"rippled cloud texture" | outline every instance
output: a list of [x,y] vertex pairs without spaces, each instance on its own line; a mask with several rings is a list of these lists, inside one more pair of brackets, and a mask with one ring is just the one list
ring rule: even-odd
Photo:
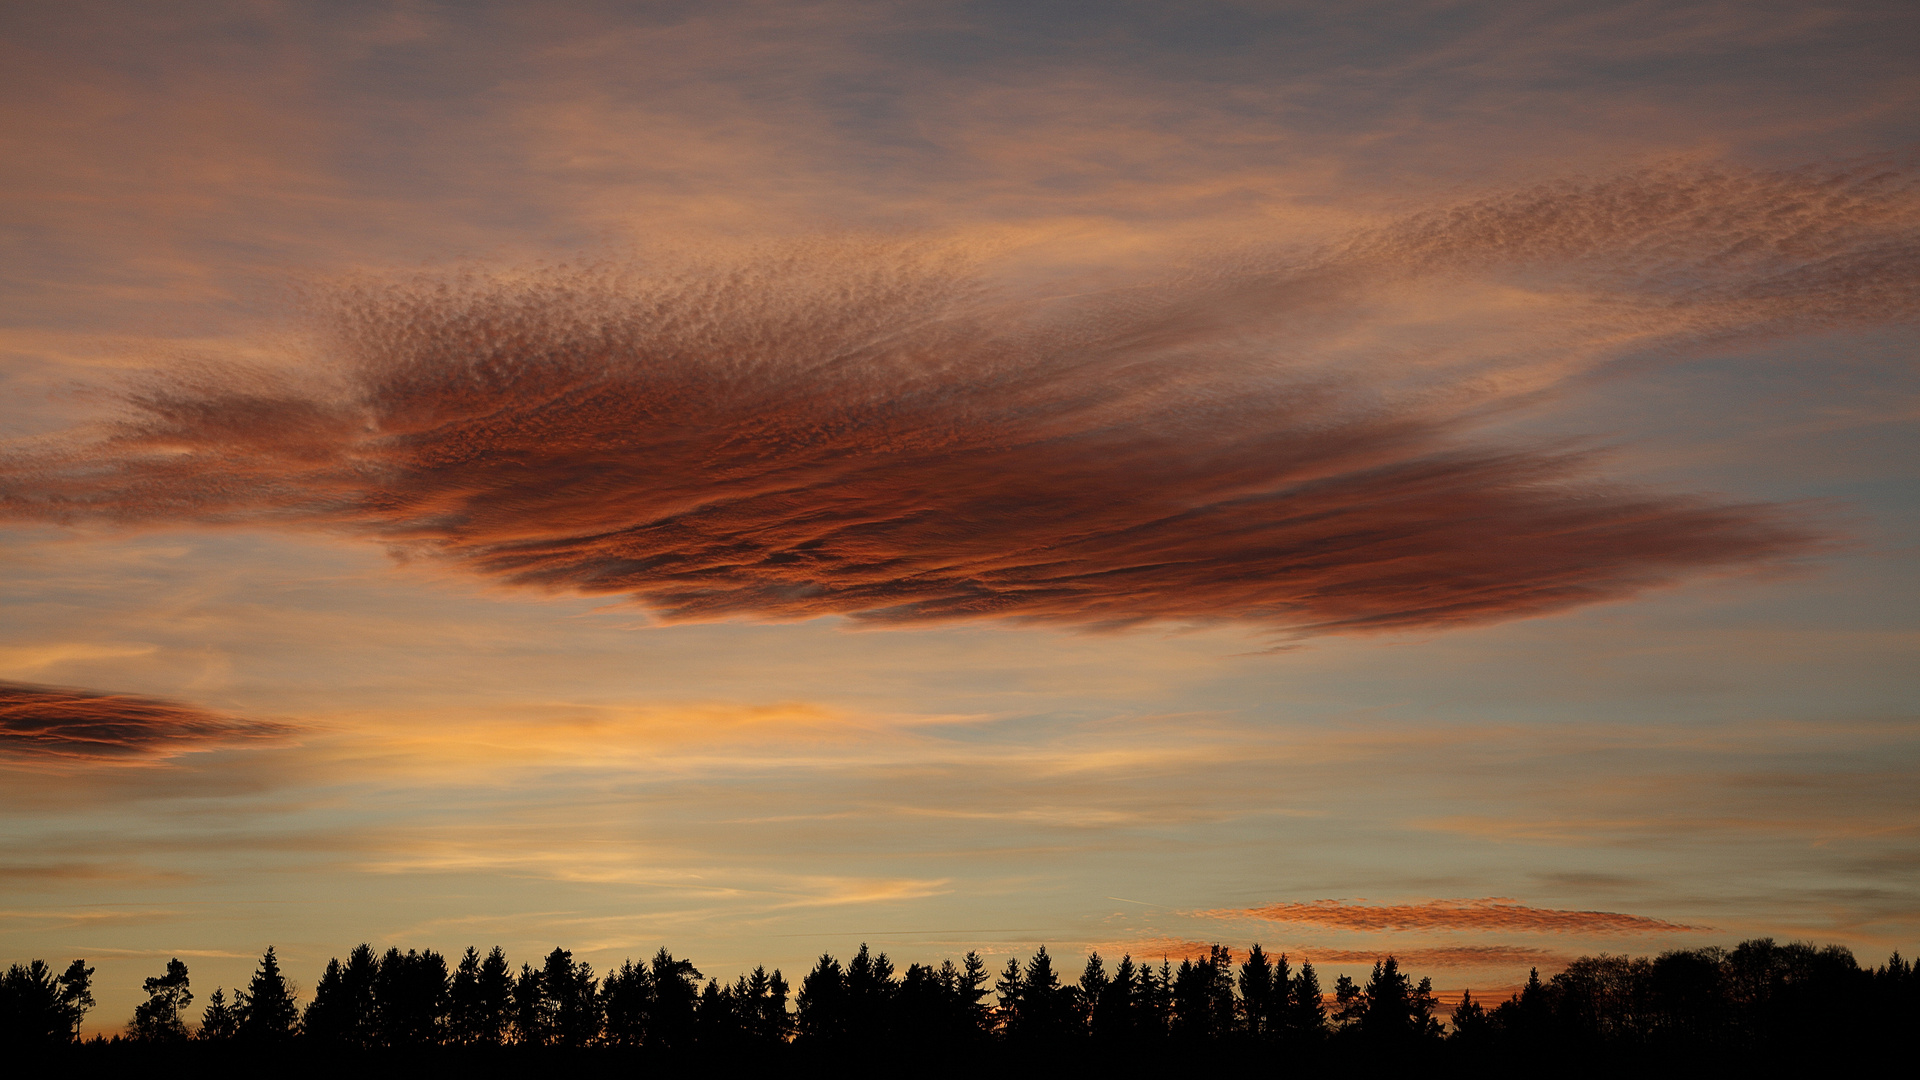
[[226,716],[190,704],[126,694],[0,681],[0,760],[87,763],[151,761],[193,751],[241,743],[284,738],[293,730],[285,724]]
[[1297,924],[1343,930],[1461,930],[1613,935],[1655,933],[1702,929],[1647,917],[1606,911],[1574,911],[1538,908],[1503,899],[1435,900],[1419,904],[1377,905],[1330,900],[1281,903],[1213,915],[1250,917],[1270,922]]
[[[1920,307],[1920,196],[1911,170],[1881,163],[1824,171],[1673,170],[1531,189],[1415,216],[1309,256],[1215,256],[1156,281],[1036,299],[978,274],[976,257],[951,245],[813,244],[695,267],[609,265],[353,285],[340,290],[326,317],[325,362],[296,372],[202,367],[155,375],[128,396],[131,412],[93,440],[57,440],[6,459],[0,506],[14,520],[234,523],[349,530],[516,585],[631,596],[666,621],[842,615],[883,625],[994,617],[1088,626],[1234,619],[1301,631],[1443,626],[1514,618],[1623,595],[1700,570],[1779,559],[1807,550],[1814,536],[1779,508],[1617,488],[1593,480],[1580,454],[1472,441],[1461,421],[1604,361],[1737,337],[1909,320]],[[1442,306],[1464,290],[1506,305],[1511,342],[1496,334],[1449,344]],[[1432,344],[1418,361],[1347,341],[1361,324],[1424,319],[1407,345]]]

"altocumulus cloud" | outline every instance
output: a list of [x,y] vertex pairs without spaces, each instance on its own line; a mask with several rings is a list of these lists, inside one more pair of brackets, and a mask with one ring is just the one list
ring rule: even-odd
[[1622,913],[1538,908],[1499,898],[1467,900],[1436,900],[1417,904],[1377,905],[1332,900],[1280,903],[1245,909],[1202,912],[1212,917],[1240,917],[1342,930],[1365,931],[1404,931],[1449,930],[1570,933],[1575,934],[1641,934],[1701,929],[1652,918]]
[[235,718],[177,702],[140,696],[0,681],[0,757],[26,761],[143,762],[213,747],[281,738],[293,732],[290,726],[274,722]]
[[1474,394],[1399,393],[1386,366],[1347,362],[1333,345],[1409,282],[1524,285],[1581,311],[1535,342],[1540,352],[1671,347],[1703,340],[1912,319],[1920,286],[1920,201],[1909,173],[1888,165],[1816,172],[1666,171],[1517,192],[1413,217],[1292,261],[1238,257],[1146,286],[1043,300],[1013,298],[934,246],[816,245],[727,266],[677,271],[609,265],[352,284],[330,303],[317,364],[272,371],[188,366],[155,373],[127,393],[127,411],[106,428],[15,447],[0,464],[0,514],[18,520],[265,525],[352,533],[515,585],[632,597],[664,620],[849,618],[882,625],[1000,617],[1084,627],[1235,619],[1299,633],[1452,625],[1519,617],[1620,596],[1703,570],[1781,559],[1807,550],[1814,537],[1782,509],[1603,485],[1578,454],[1470,443],[1459,431]]

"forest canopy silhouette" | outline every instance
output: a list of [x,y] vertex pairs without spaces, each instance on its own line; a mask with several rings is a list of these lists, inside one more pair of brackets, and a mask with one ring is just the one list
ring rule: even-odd
[[273,948],[267,949],[245,988],[213,990],[193,1024],[190,972],[177,957],[141,986],[146,995],[121,1034],[79,1042],[80,1023],[92,1005],[92,968],[76,959],[60,974],[42,960],[12,965],[0,980],[0,1050],[15,1054],[39,1049],[110,1055],[174,1054],[269,1062],[294,1054],[577,1053],[687,1060],[750,1057],[771,1061],[825,1061],[868,1052],[926,1054],[934,1071],[1009,1055],[1008,1062],[1234,1058],[1272,1062],[1383,1060],[1495,1064],[1557,1060],[1576,1064],[1798,1057],[1882,1047],[1910,1049],[1920,1016],[1920,975],[1897,952],[1881,967],[1861,967],[1845,947],[1755,939],[1734,947],[1673,950],[1654,957],[1582,956],[1545,980],[1535,970],[1521,990],[1495,1002],[1464,993],[1450,1010],[1441,1007],[1431,985],[1383,955],[1363,981],[1341,975],[1326,987],[1312,963],[1252,946],[1242,955],[1217,944],[1178,963],[1087,955],[1077,974],[1058,966],[1045,946],[994,971],[978,954],[900,969],[864,943],[844,961],[827,953],[797,982],[760,966],[726,984],[665,949],[600,974],[562,947],[515,967],[500,948],[467,950],[451,962],[437,951],[360,946],[326,964],[305,1003],[298,1000]]

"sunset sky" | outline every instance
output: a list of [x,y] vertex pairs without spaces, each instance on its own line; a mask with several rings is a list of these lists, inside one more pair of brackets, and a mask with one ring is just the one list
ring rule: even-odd
[[1847,944],[1867,963],[1920,944],[1920,8],[1907,3],[210,3],[8,3],[0,19],[0,959],[96,964],[94,1031],[116,1031],[168,956],[188,961],[200,1003],[274,945],[306,998],[324,961],[355,946],[504,947],[515,964],[562,945],[601,969],[665,946],[718,978],[872,945],[905,962],[1033,951],[1175,960],[1212,941],[1314,960],[1327,983],[1390,952],[1445,991],[1497,995],[1584,952],[1643,953],[1765,936]]

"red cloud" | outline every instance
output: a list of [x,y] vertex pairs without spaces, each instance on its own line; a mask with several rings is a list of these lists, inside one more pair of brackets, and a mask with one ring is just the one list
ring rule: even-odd
[[1358,316],[1367,282],[1399,274],[1565,274],[1669,317],[1671,338],[1759,330],[1815,319],[1897,320],[1916,312],[1916,199],[1904,174],[1858,170],[1828,175],[1650,176],[1493,199],[1379,231],[1312,265],[1218,273],[1206,281],[1052,304],[991,305],[960,275],[879,252],[803,257],[744,271],[645,280],[609,268],[362,288],[345,296],[334,320],[332,386],[284,374],[204,370],[158,377],[129,397],[133,412],[102,439],[48,444],[0,459],[0,516],[18,519],[262,524],[347,531],[512,584],[633,597],[665,620],[850,618],[882,624],[992,618],[1097,626],[1234,619],[1302,632],[1445,626],[1521,617],[1624,595],[1689,574],[1800,554],[1813,539],[1777,508],[1623,489],[1592,481],[1580,456],[1460,442],[1447,417],[1392,402],[1359,377],[1312,376],[1272,354],[1276,324]]
[[1271,921],[1359,931],[1450,930],[1545,932],[1581,934],[1642,934],[1700,929],[1657,919],[1620,913],[1535,908],[1503,899],[1439,900],[1404,905],[1373,905],[1332,900],[1274,904],[1251,908],[1203,912],[1212,917],[1247,917]]
[[20,759],[87,761],[140,761],[240,742],[282,737],[293,730],[284,724],[228,717],[185,704],[151,698],[0,681],[0,755]]
[[1572,959],[1565,954],[1527,947],[1494,945],[1490,946],[1447,946],[1383,950],[1302,948],[1293,957],[1318,964],[1371,963],[1393,956],[1405,968],[1479,968],[1517,966],[1562,968]]

